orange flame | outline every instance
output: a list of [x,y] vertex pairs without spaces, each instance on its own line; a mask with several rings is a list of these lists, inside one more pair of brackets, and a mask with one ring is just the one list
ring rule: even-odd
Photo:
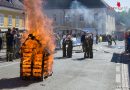
[[[26,15],[27,16],[26,19],[26,27],[27,31],[28,32],[24,33],[22,40],[22,41],[26,41],[24,40],[29,36],[27,35],[32,34],[41,42],[42,46],[42,49],[46,48],[49,49],[50,52],[53,53],[55,48],[54,40],[54,36],[52,24],[52,21],[48,18],[47,17],[43,12],[42,5],[43,4],[42,0],[24,0],[25,9]],[[49,57],[48,66],[48,70],[50,74],[52,71],[53,58],[53,54],[52,53]],[[31,42],[30,45],[32,44]]]

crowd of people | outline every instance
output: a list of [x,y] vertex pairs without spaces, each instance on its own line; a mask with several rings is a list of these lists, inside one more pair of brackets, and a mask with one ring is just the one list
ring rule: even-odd
[[[93,58],[93,43],[97,44],[101,42],[108,42],[108,46],[111,46],[113,41],[116,46],[116,37],[113,35],[95,35],[95,36],[91,33],[90,33],[85,32],[80,35],[81,40],[82,50],[84,53],[84,58]],[[72,56],[72,52],[74,44],[73,46],[73,40],[71,39],[75,36],[71,35],[63,35],[62,40],[62,46],[61,47],[63,51],[63,57],[67,57],[71,58]]]
[[[112,35],[95,35],[95,36],[91,33],[87,33],[85,32],[79,35],[80,36],[73,35],[67,34],[69,35],[62,35],[63,37],[61,38],[58,34],[54,35],[56,36],[56,44],[57,46],[62,48],[63,52],[63,57],[71,58],[72,56],[72,52],[74,44],[72,38],[76,37],[81,38],[81,42],[80,42],[82,46],[82,50],[84,53],[84,58],[93,58],[93,43],[95,42],[97,44],[100,42],[108,42],[108,46],[111,46],[112,45],[112,41],[116,44],[116,37],[115,37]],[[7,61],[11,61],[15,58],[19,58],[20,56],[19,52],[21,44],[20,40],[22,36],[21,35],[18,29],[19,28],[8,28],[8,30],[5,35],[6,37],[6,47],[7,55],[6,53],[7,59]],[[130,35],[128,35],[127,38],[128,38],[127,41],[127,51],[129,51],[130,53]],[[3,41],[2,39],[1,30],[0,31],[0,50],[2,49],[2,45]]]
[[[21,35],[18,28],[14,28],[10,29],[12,28],[8,28],[8,30],[5,34],[6,38],[6,55],[7,61],[13,61],[14,57],[15,59],[20,57],[19,52],[20,47],[21,43],[20,41],[21,37]],[[3,42],[2,38],[2,34],[0,33],[0,51],[2,48],[2,46],[4,42]],[[1,29],[0,31],[1,32]]]
[[[84,58],[93,58],[93,35],[89,33],[83,33],[85,34],[81,35],[81,38],[82,46],[84,54]],[[73,35],[64,35],[63,37],[62,44],[63,58],[66,57],[64,58],[68,57],[66,58],[72,58],[73,43],[72,36]]]
[[108,46],[111,46],[113,41],[116,46],[116,41],[117,37],[114,35],[96,35],[95,40],[97,45],[99,42],[108,42]]

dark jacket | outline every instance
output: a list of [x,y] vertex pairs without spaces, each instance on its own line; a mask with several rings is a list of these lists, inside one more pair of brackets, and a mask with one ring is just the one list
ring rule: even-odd
[[7,46],[13,46],[14,37],[13,34],[12,34],[8,32],[6,34],[6,38],[7,42],[6,40]]
[[82,35],[81,38],[81,43],[84,43],[85,39],[85,36],[87,35]]

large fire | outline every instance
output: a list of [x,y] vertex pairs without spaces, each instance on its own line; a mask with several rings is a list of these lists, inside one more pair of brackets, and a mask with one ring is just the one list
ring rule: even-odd
[[[25,9],[26,15],[26,27],[27,31],[23,36],[22,41],[24,44],[21,49],[22,49],[22,60],[24,60],[23,63],[27,64],[28,61],[28,64],[30,59],[31,61],[32,55],[32,54],[36,54],[34,55],[33,56],[33,62],[35,68],[35,65],[41,65],[39,64],[43,62],[36,62],[42,60],[44,58],[44,64],[45,64],[43,68],[44,68],[44,73],[43,71],[44,76],[46,76],[52,73],[53,58],[53,54],[55,47],[54,40],[54,36],[53,31],[52,24],[51,20],[47,18],[47,17],[43,12],[42,6],[43,2],[42,1],[44,0],[24,0]],[[43,57],[43,53],[45,56],[46,52],[48,52],[50,54],[47,59],[45,59],[46,57]],[[34,75],[36,73],[34,72],[39,72],[38,69],[34,69],[33,72]],[[35,49],[34,52],[31,50]],[[37,76],[39,75],[35,75],[33,76]],[[27,72],[26,75],[28,74]],[[23,71],[24,73],[24,70]]]

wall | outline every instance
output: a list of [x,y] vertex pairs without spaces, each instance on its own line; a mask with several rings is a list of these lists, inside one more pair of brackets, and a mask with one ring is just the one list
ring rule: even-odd
[[[2,26],[0,26],[1,29],[4,30],[6,30],[8,27],[12,27],[10,28],[15,27],[16,27],[16,16],[19,16],[19,26],[16,28],[23,29],[24,29],[24,16],[21,12],[17,12],[8,10],[0,10],[0,14],[3,14],[4,16],[4,25]],[[8,16],[11,15],[12,15],[12,25],[10,26],[8,24]]]

